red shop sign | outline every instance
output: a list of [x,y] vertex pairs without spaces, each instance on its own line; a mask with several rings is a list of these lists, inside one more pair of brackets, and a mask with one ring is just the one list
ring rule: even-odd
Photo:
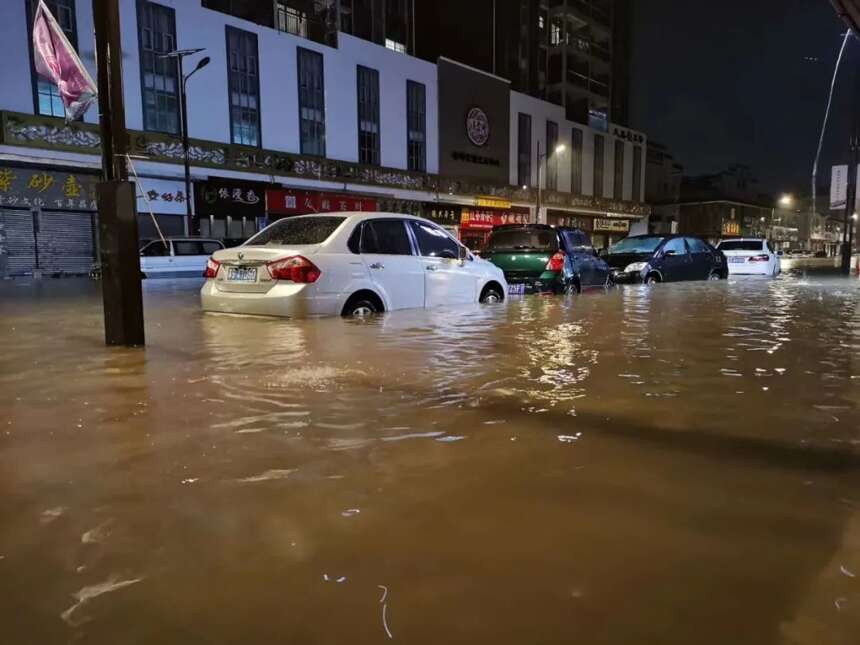
[[377,202],[374,198],[352,195],[342,195],[298,190],[276,189],[266,190],[267,212],[271,215],[295,215],[328,212],[377,212]]
[[526,224],[531,223],[530,214],[505,210],[481,209],[464,209],[461,218],[461,228],[468,230],[474,230],[489,231],[498,226],[516,224]]

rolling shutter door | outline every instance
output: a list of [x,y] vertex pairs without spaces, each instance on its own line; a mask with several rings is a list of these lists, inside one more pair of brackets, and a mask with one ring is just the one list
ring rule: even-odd
[[35,248],[32,213],[28,211],[20,211],[0,209],[0,222],[3,223],[6,235],[7,269],[9,276],[17,276],[32,275],[35,265]]
[[93,233],[93,215],[88,212],[60,212],[42,211],[38,236],[39,265],[44,274],[87,274],[92,267],[94,260]]

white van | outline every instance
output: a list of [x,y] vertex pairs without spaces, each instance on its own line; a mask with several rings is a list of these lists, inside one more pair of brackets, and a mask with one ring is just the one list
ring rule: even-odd
[[140,268],[144,278],[152,278],[202,277],[205,272],[208,258],[215,252],[225,248],[223,243],[217,240],[187,237],[168,237],[163,240],[159,239],[147,243],[140,249]]

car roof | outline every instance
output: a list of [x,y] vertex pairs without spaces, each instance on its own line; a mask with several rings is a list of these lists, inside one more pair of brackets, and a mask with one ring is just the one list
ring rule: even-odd
[[277,221],[292,220],[302,218],[329,217],[342,217],[351,220],[387,219],[393,217],[417,220],[426,221],[430,221],[425,218],[405,213],[385,212],[348,211],[337,211],[333,212],[323,212],[286,217]]
[[749,237],[733,237],[731,238],[724,238],[720,240],[720,243],[725,242],[763,242],[767,241],[763,238]]

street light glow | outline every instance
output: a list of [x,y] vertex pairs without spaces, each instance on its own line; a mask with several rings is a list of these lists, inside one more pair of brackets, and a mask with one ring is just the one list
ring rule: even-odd
[[779,200],[779,204],[784,207],[789,207],[793,205],[794,199],[792,195],[788,194],[783,194]]
[[566,148],[565,144],[560,144],[556,146],[555,151],[556,154],[560,154],[564,152]]

